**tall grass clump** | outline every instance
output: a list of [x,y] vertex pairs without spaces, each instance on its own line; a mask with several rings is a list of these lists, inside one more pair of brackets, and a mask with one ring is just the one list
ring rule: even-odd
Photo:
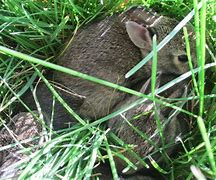
[[[129,165],[125,170],[138,168],[121,153],[127,151],[142,163],[144,168],[149,166],[146,162],[150,157],[139,157],[133,150],[133,145],[126,144],[104,126],[104,122],[132,108],[149,100],[154,102],[156,112],[156,103],[172,108],[176,111],[186,114],[190,120],[191,129],[184,139],[176,139],[182,148],[181,152],[172,157],[168,157],[165,165],[161,166],[151,159],[151,163],[164,179],[191,179],[195,177],[199,179],[216,179],[216,148],[215,130],[216,112],[216,78],[215,67],[216,63],[215,52],[215,32],[216,26],[213,18],[215,5],[214,1],[174,1],[165,1],[161,2],[154,0],[143,1],[139,0],[82,1],[58,0],[51,1],[7,0],[0,0],[0,104],[0,125],[5,124],[7,120],[11,118],[17,102],[25,104],[20,98],[28,89],[34,89],[34,82],[38,79],[42,80],[53,94],[56,100],[60,102],[77,121],[77,125],[57,133],[51,130],[49,137],[39,150],[28,155],[30,159],[16,164],[23,170],[19,178],[24,179],[32,178],[41,179],[47,178],[56,179],[86,179],[100,177],[100,173],[95,172],[95,167],[108,161],[111,170],[110,174],[115,180],[119,177],[113,156],[123,159]],[[79,27],[92,21],[123,10],[132,5],[139,4],[154,8],[162,14],[180,19],[184,19],[177,27],[178,31],[182,31],[184,26],[190,19],[195,28],[197,60],[198,68],[193,67],[190,51],[190,41],[186,27],[184,29],[186,49],[191,71],[183,75],[156,90],[157,58],[156,54],[167,42],[175,36],[176,31],[171,32],[162,42],[156,42],[156,37],[154,37],[153,51],[141,62],[125,75],[129,77],[153,57],[151,84],[152,93],[147,95],[128,88],[93,77],[55,64],[55,58],[62,53],[59,49],[63,49],[72,39],[70,34],[74,35]],[[93,122],[82,119],[61,97],[46,78],[46,69],[56,70],[97,83],[140,97],[129,105]],[[160,93],[173,86],[173,84],[179,83],[191,75],[193,87],[189,96],[180,98],[176,104],[156,97],[154,93]],[[146,135],[131,125],[134,130],[144,139],[150,141]],[[155,117],[161,138],[163,139],[160,119]],[[182,108],[185,102],[192,104],[194,111]],[[157,149],[163,156],[167,156],[163,151],[164,143],[162,149]],[[43,120],[36,115],[35,119]],[[5,148],[0,147],[0,152]],[[27,111],[31,110],[26,106]]]

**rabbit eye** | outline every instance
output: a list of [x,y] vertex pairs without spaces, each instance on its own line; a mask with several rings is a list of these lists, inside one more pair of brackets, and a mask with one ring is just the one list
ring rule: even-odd
[[179,55],[178,58],[179,61],[183,63],[188,62],[188,59],[187,55]]

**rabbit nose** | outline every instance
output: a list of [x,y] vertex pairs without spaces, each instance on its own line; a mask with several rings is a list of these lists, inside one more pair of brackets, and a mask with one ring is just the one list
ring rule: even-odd
[[188,61],[188,59],[187,55],[179,55],[178,58],[179,61],[184,63]]

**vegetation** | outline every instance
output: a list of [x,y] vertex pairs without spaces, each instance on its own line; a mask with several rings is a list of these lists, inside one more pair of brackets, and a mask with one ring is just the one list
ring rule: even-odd
[[[20,97],[30,88],[34,85],[34,81],[39,77],[48,85],[57,100],[63,101],[55,91],[46,79],[44,75],[44,69],[49,68],[65,72],[92,81],[113,87],[132,94],[143,97],[152,98],[132,90],[88,76],[83,77],[83,74],[54,65],[55,59],[62,51],[55,51],[61,49],[66,41],[77,28],[98,18],[102,18],[113,13],[120,12],[132,5],[136,5],[141,4],[154,9],[161,13],[172,17],[174,16],[180,20],[184,18],[194,7],[195,9],[195,15],[191,22],[194,24],[196,31],[197,51],[198,63],[200,69],[191,71],[198,75],[197,81],[194,77],[192,81],[197,82],[198,87],[194,86],[193,90],[194,96],[186,97],[184,101],[199,100],[199,111],[195,112],[183,111],[191,116],[193,128],[185,139],[177,139],[184,150],[174,157],[167,157],[168,162],[165,166],[161,167],[152,160],[151,162],[160,173],[168,179],[192,179],[195,175],[199,180],[200,172],[207,178],[213,179],[216,178],[216,140],[215,136],[216,116],[216,71],[215,67],[216,59],[214,55],[216,46],[215,41],[216,28],[215,21],[215,14],[216,5],[214,0],[209,0],[206,5],[204,0],[201,10],[198,10],[198,4],[197,0],[184,1],[184,0],[169,1],[146,0],[93,0],[89,1],[53,0],[36,1],[24,0],[0,0],[0,96],[0,124],[3,124],[13,113],[15,102],[21,101]],[[109,161],[112,171],[113,176],[116,180],[118,176],[112,154],[120,157],[126,161],[130,167],[135,168],[133,164],[120,153],[126,149],[132,149],[132,146],[125,144],[113,134],[104,128],[102,124],[111,118],[123,112],[123,110],[117,111],[94,122],[87,122],[82,119],[64,102],[62,103],[65,107],[79,122],[76,126],[62,131],[61,135],[56,135],[52,139],[52,133],[47,133],[48,139],[41,149],[30,155],[32,161],[19,165],[24,169],[20,178],[26,179],[30,177],[43,178],[51,178],[55,179],[62,178],[74,177],[74,179],[87,179],[92,176],[96,177],[98,175],[93,173],[94,166],[99,162]],[[207,54],[210,54],[207,62],[205,56],[205,42],[208,42]],[[144,156],[143,162],[145,165],[145,160],[149,158]],[[185,38],[187,46],[189,43],[188,38]],[[185,36],[187,37],[187,30],[184,28]],[[190,57],[189,48],[186,49]],[[31,152],[33,148],[25,150]],[[105,150],[108,155],[103,155]]]

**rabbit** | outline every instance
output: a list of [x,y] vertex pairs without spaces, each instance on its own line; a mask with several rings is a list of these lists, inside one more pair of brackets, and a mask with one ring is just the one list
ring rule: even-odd
[[[156,34],[160,42],[175,26],[179,22],[171,18],[160,16],[147,12],[144,7],[134,7],[122,13],[113,15],[102,20],[91,23],[80,28],[74,36],[72,41],[61,55],[56,61],[57,64],[78,71],[82,73],[133,89],[141,82],[141,84],[150,77],[151,73],[151,60],[135,74],[130,78],[125,78],[125,74],[150,52],[152,48],[152,36]],[[93,121],[109,114],[118,103],[124,100],[126,94],[117,90],[79,78],[68,75],[58,71],[53,71],[51,80],[60,85],[61,88],[58,91],[63,98],[76,112],[80,116],[84,119]],[[172,74],[179,75],[189,70],[182,31],[180,32],[162,49],[158,52],[158,70],[164,74]],[[53,97],[45,85],[42,83],[37,89],[38,99],[45,117],[48,121],[51,117]],[[54,129],[59,129],[68,127],[68,123],[72,125],[77,122],[70,116],[60,103],[56,102],[54,110]],[[191,49],[193,59],[195,59],[194,43],[192,44]],[[191,32],[192,27],[188,24],[188,28]],[[30,97],[27,101],[33,101]]]
[[[184,136],[189,129],[188,122],[188,117],[178,112],[172,116],[172,108],[161,105],[148,100],[143,103],[127,111],[120,115],[113,118],[108,121],[108,126],[111,132],[114,132],[123,142],[127,144],[134,145],[134,152],[141,158],[146,158],[147,165],[151,166],[151,164],[146,157],[151,156],[157,163],[161,163],[164,160],[160,153],[155,150],[162,147],[162,140],[160,136],[155,116],[157,114],[158,118],[160,119],[164,141],[164,145],[172,144],[169,148],[165,148],[166,154],[171,155],[177,149],[177,145],[175,143],[176,138]],[[159,95],[170,99],[185,97],[188,92],[188,87],[189,79],[187,79],[178,84],[167,91]],[[137,160],[135,156],[131,155],[129,151],[123,153],[137,168],[136,170],[132,169],[132,168],[123,174],[132,174],[139,171],[145,168],[143,164]],[[157,87],[161,86],[169,81],[174,78],[173,75],[159,74],[157,78]],[[134,96],[127,98],[116,106],[116,110],[125,106],[129,105],[140,97]],[[115,156],[115,161],[118,172],[122,172],[125,167],[126,169],[126,162]],[[139,92],[146,93],[150,93],[150,79],[144,83]],[[147,139],[143,138],[135,129],[136,128],[147,136]],[[156,111],[154,108],[156,105]],[[131,127],[133,124],[134,128]]]

